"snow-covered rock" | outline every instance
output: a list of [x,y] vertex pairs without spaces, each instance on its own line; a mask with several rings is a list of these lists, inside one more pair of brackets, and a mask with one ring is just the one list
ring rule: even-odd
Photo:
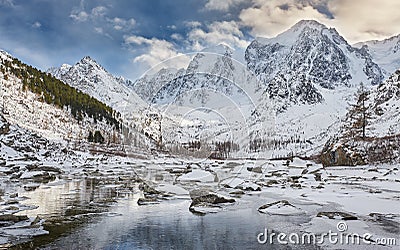
[[291,204],[288,201],[284,200],[280,200],[282,201],[278,201],[271,203],[266,204],[258,208],[259,213],[263,213],[275,215],[298,215],[304,213],[302,210]]

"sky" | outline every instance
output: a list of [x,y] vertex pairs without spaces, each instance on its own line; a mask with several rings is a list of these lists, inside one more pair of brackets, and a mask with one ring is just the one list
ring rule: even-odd
[[73,64],[88,55],[94,59],[114,75],[121,76],[134,80],[153,66],[166,60],[164,66],[178,68],[183,67],[189,62],[191,53],[223,43],[242,52],[255,37],[272,37],[286,30],[302,19],[314,19],[329,27],[333,27],[350,43],[371,40],[381,40],[400,33],[400,0],[196,0],[80,0],[0,0],[0,48],[25,62],[43,70],[59,66],[64,63]]

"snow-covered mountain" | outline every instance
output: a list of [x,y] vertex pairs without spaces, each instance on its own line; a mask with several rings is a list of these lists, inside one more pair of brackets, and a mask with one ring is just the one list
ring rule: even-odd
[[323,101],[323,97],[315,87],[319,86],[326,89],[332,89],[342,86],[352,86],[361,82],[375,84],[381,83],[383,76],[382,71],[365,50],[354,48],[333,28],[328,28],[324,25],[312,20],[302,20],[286,31],[273,38],[258,38],[251,43],[246,50],[245,57],[248,68],[256,74],[260,80],[266,84],[268,93],[270,97],[277,100],[278,104],[277,109],[282,110],[293,104],[311,104]]
[[263,95],[263,84],[257,80],[253,74],[247,70],[246,66],[232,58],[233,49],[225,45],[219,45],[195,54],[187,68],[178,70],[163,69],[156,73],[137,80],[133,87],[142,97],[153,105],[159,107],[165,115],[176,121],[176,123],[164,124],[163,130],[166,137],[172,140],[182,141],[210,139],[220,141],[228,141],[233,138],[242,145],[259,136],[266,136],[271,128],[267,123],[273,122],[272,107],[267,96]]
[[[139,133],[156,141],[159,140],[159,122],[150,118],[159,112],[154,109],[139,97],[129,86],[132,86],[132,82],[121,77],[117,77],[108,72],[107,70],[90,57],[86,56],[74,65],[63,64],[60,68],[52,68],[48,70],[49,73],[71,86],[105,103],[120,113],[123,124],[133,133],[133,137],[137,137]],[[141,138],[140,141],[146,141],[146,138]],[[124,138],[128,140],[128,135]],[[151,145],[147,142],[143,144]],[[130,143],[130,140],[125,143]]]
[[147,106],[136,94],[126,87],[127,80],[121,77],[116,77],[108,72],[92,58],[87,55],[74,65],[63,64],[60,68],[51,68],[47,72],[73,87],[101,101],[121,112],[125,109],[127,105],[133,104],[132,107],[136,107],[137,109],[144,108]]
[[400,68],[400,33],[399,35],[388,38],[381,41],[375,40],[364,42],[358,43],[353,46],[363,49],[367,51],[371,55],[373,59],[384,71],[386,76],[390,76],[392,74],[398,69]]
[[153,74],[147,74],[135,81],[132,85],[127,85],[130,87],[144,100],[151,103],[153,98],[155,97],[162,87],[170,82],[174,79],[178,78],[184,74],[186,70],[182,69],[178,70],[173,68],[164,68]]
[[[206,49],[194,56],[186,69],[162,69],[153,75],[142,77],[135,82],[134,88],[137,93],[140,93],[143,98],[150,101],[155,104],[164,104],[174,102],[178,102],[182,105],[203,105],[208,102],[213,100],[209,97],[210,92],[214,91],[229,96],[233,94],[235,86],[244,81],[247,75],[245,66],[237,62],[232,59],[233,49],[225,45],[221,45]],[[238,64],[235,68],[234,64]]]
[[399,69],[393,73],[390,77],[376,88],[370,95],[369,101],[369,105],[376,115],[374,116],[372,121],[370,121],[371,127],[370,129],[373,137],[382,137],[390,135],[400,134],[400,70],[400,66]]

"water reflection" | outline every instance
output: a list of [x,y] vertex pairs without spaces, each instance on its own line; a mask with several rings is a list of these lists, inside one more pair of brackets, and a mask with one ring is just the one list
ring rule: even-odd
[[44,228],[50,232],[49,235],[35,237],[32,242],[22,244],[14,247],[16,249],[22,249],[39,247],[48,244],[63,235],[67,235],[80,227],[92,222],[101,215],[103,215],[109,211],[109,206],[114,202],[117,197],[126,197],[128,192],[124,192],[125,188],[124,185],[116,184],[116,180],[104,180],[91,178],[76,180],[57,180],[44,184],[32,191],[25,191],[22,187],[19,191],[19,196],[24,196],[30,198],[20,203],[39,206],[36,209],[23,211],[18,214],[22,215],[26,215],[30,217],[34,217],[38,216],[46,220]]
[[[135,197],[130,197],[134,199],[126,199],[113,208],[113,211],[121,214],[121,216],[103,218],[99,221],[77,231],[66,237],[61,238],[47,247],[48,249],[66,246],[71,249],[191,249],[292,249],[288,246],[270,245],[260,245],[257,241],[257,234],[266,226],[264,216],[251,208],[221,212],[204,216],[196,216],[187,211],[191,201],[185,200],[166,201],[160,204],[148,206],[136,206]],[[300,246],[295,249],[317,249],[313,246]]]
[[[268,218],[252,207],[240,206],[231,208],[221,212],[204,216],[197,216],[189,212],[190,200],[186,199],[167,200],[158,204],[143,206],[137,205],[137,200],[142,196],[136,184],[130,183],[129,187],[118,182],[93,179],[85,179],[72,181],[63,181],[57,180],[42,186],[31,192],[21,192],[21,194],[30,197],[26,202],[30,204],[36,204],[40,208],[25,212],[29,216],[40,216],[47,219],[45,229],[51,231],[49,235],[36,237],[31,243],[15,247],[21,249],[31,248],[58,249],[292,249],[293,247],[278,245],[260,245],[257,241],[257,234],[263,231],[269,221],[279,219],[275,217]],[[299,246],[294,249],[316,249],[316,246]],[[109,203],[117,198],[118,203]]]
[[116,187],[100,186],[98,179],[83,179],[81,180],[65,181],[61,180],[57,180],[41,186],[33,191],[25,191],[21,189],[19,192],[20,196],[25,196],[30,199],[24,201],[24,203],[40,206],[37,209],[24,211],[20,214],[25,214],[31,217],[39,216],[45,218],[53,216],[59,216],[64,214],[67,208],[83,208],[89,206],[90,204],[110,202],[119,194],[115,191]]

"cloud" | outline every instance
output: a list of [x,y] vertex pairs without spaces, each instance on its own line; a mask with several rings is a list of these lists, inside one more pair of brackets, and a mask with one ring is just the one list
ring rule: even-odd
[[268,37],[275,36],[293,25],[303,19],[312,19],[326,24],[330,22],[329,18],[324,14],[318,11],[317,8],[309,4],[314,1],[303,1],[287,0],[273,0],[269,1],[255,0],[254,5],[241,11],[239,17],[243,25],[249,27],[253,36],[266,36]]
[[328,8],[333,14],[335,18],[332,23],[338,30],[345,37],[352,42],[364,41],[374,39],[383,39],[389,36],[400,34],[400,1],[386,0],[374,1],[376,0],[337,0],[333,2],[328,2]]
[[167,28],[172,30],[176,30],[177,28],[177,26],[175,25],[168,25]]
[[[75,21],[79,22],[83,22],[91,20],[93,22],[97,25],[102,22],[105,27],[107,25],[112,27],[114,30],[123,31],[129,31],[135,26],[136,22],[135,18],[126,19],[119,17],[115,17],[111,18],[106,15],[108,9],[104,6],[98,6],[93,8],[90,12],[90,14],[84,10],[82,2],[80,7],[75,9],[71,12],[70,17]],[[96,33],[102,34],[106,34],[103,27],[101,33],[97,26],[95,29]]]
[[214,22],[207,26],[206,30],[199,28],[195,28],[191,30],[188,34],[188,39],[191,43],[192,49],[198,51],[210,46],[217,45],[221,43],[225,43],[233,47],[244,48],[249,44],[249,41],[245,40],[242,31],[241,31],[238,23],[234,21],[223,21],[221,22]]
[[110,19],[107,20],[114,26],[112,27],[116,30],[128,30],[132,29],[135,25],[136,23],[135,19],[131,18],[132,19],[125,19],[117,17]]
[[170,37],[175,40],[180,41],[184,39],[182,35],[177,33],[173,33]]
[[134,58],[134,62],[144,63],[151,67],[153,67],[160,63],[162,63],[165,67],[182,68],[187,66],[190,60],[190,56],[180,53],[175,49],[173,44],[165,40],[154,38],[149,39],[144,37],[132,35],[133,36],[125,36],[125,44],[132,44],[144,46],[146,47],[146,53],[140,55]]
[[90,13],[86,12],[83,7],[83,4],[81,4],[81,5],[79,8],[75,8],[75,9],[71,11],[70,16],[74,21],[80,22],[84,22],[90,19],[95,20],[104,17],[107,11],[107,8],[103,6],[98,6],[92,9]]
[[14,7],[15,5],[13,0],[0,0],[0,5],[11,7]]
[[205,6],[207,8],[205,9],[213,10],[224,11],[228,11],[231,7],[236,6],[242,3],[246,2],[246,0],[208,0],[208,1]]
[[96,33],[101,34],[103,34],[104,33],[103,28],[99,27],[95,27],[94,29]]
[[91,15],[94,17],[101,17],[105,15],[107,10],[107,8],[103,6],[98,6],[94,8],[93,8],[91,12]]
[[83,22],[88,20],[89,16],[89,14],[87,12],[83,11],[72,11],[70,15],[70,16],[74,21],[79,22]]
[[41,27],[43,25],[39,22],[37,21],[33,23],[32,26],[33,28],[37,29]]
[[151,39],[146,38],[139,36],[131,35],[133,36],[129,36],[125,37],[125,43],[128,44],[134,44],[138,45],[147,44],[151,44]]
[[190,28],[194,28],[202,26],[202,24],[198,21],[188,21],[184,22],[185,26]]
[[113,39],[113,38],[109,33],[105,32],[103,28],[101,27],[94,27],[94,29],[95,33],[106,36],[107,37],[111,39],[112,41]]

